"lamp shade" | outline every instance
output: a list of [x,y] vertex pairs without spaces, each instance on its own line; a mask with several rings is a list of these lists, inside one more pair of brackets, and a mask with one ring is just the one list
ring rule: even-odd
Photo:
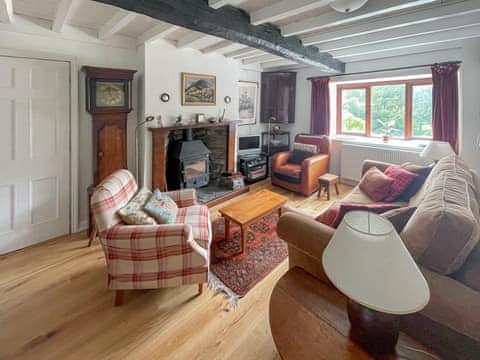
[[451,155],[455,153],[450,144],[450,143],[442,141],[431,141],[424,149],[420,155],[422,157],[435,161],[437,161],[444,157]]
[[325,249],[323,256],[323,266],[328,277],[337,288],[352,300],[370,309],[391,314],[407,314],[419,311],[425,307],[430,297],[429,287],[421,272],[400,238],[389,221],[375,214],[364,211],[353,211],[347,213]]
[[355,11],[362,7],[369,0],[332,0],[329,5],[336,11],[346,13]]

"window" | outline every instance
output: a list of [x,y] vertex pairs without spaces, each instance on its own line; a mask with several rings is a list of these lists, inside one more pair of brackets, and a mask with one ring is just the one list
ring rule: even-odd
[[343,84],[337,86],[337,133],[377,137],[381,137],[386,134],[392,137],[403,139],[422,138],[427,139],[432,137],[432,84],[431,79],[417,79],[411,80],[377,82],[354,84]]

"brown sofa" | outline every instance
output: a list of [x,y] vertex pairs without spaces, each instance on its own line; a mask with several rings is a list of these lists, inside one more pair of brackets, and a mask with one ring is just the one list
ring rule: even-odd
[[[477,239],[479,222],[480,182],[476,174],[458,166],[454,156],[450,159],[443,159],[435,166],[422,187],[407,203],[398,203],[401,205],[415,207],[415,211],[400,234],[404,242],[411,241],[410,233],[422,234],[420,241],[428,245],[430,250],[423,250],[422,255],[418,256],[416,247],[411,251],[426,279],[430,287],[431,297],[430,302],[421,312],[402,317],[403,330],[431,348],[446,359],[480,359],[480,244]],[[323,252],[335,230],[301,214],[291,212],[282,216],[277,229],[279,236],[288,243],[290,267],[299,266],[325,282],[331,284],[324,272],[321,261]],[[357,187],[342,201],[349,202],[374,203],[374,202]],[[467,239],[472,239],[457,256],[451,255],[456,252],[455,245],[458,236],[463,236]],[[363,172],[375,165],[382,171],[390,164],[366,161],[363,167]],[[468,186],[455,189],[455,179]],[[440,231],[424,231],[430,226],[429,221]],[[438,195],[444,196],[446,200],[431,201]],[[437,243],[444,247],[443,254],[438,251]],[[470,226],[465,225],[462,221],[469,221]],[[461,199],[466,199],[464,209]],[[450,265],[442,268],[443,263]],[[436,260],[435,256],[444,257]],[[470,232],[465,234],[465,228]]]
[[305,159],[301,165],[288,163],[288,160],[292,152],[291,151],[276,153],[272,159],[272,167],[271,176],[272,184],[282,187],[294,192],[300,193],[307,196],[318,190],[318,177],[328,172],[330,143],[328,136],[322,136],[299,134],[295,138],[295,142],[306,144],[312,144],[317,146],[318,153]]

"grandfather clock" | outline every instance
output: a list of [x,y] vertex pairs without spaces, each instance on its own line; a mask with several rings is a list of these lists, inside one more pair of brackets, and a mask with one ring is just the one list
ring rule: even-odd
[[[88,189],[88,204],[95,187],[107,176],[119,169],[127,168],[127,118],[132,109],[132,81],[136,70],[102,68],[85,66],[81,69],[86,75],[86,109],[92,115],[93,125],[93,160],[94,182]],[[89,212],[89,227],[87,233],[90,239],[88,247],[96,236],[96,229],[90,209]]]
[[102,68],[85,66],[81,69],[86,75],[86,109],[92,115],[93,125],[93,151],[94,185],[98,184],[107,176],[117,170],[127,167],[127,118],[132,109],[132,81],[136,70]]

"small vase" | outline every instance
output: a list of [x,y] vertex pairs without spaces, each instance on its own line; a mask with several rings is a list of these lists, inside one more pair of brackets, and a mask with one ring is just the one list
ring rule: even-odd
[[390,138],[390,136],[388,135],[383,135],[382,139],[384,143],[388,143]]

